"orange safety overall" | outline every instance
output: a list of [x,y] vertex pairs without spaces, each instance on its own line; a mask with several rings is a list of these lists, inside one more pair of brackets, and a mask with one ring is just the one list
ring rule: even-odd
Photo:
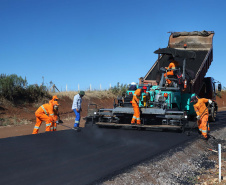
[[46,123],[46,131],[51,131],[51,127],[53,120],[53,114],[54,116],[53,109],[53,105],[48,103],[47,104],[43,104],[43,105],[39,107],[35,113],[36,119],[36,123],[32,134],[37,134],[42,123],[42,121],[45,121]]
[[175,68],[179,66],[179,65],[177,61],[173,61],[169,64],[168,68],[166,67],[167,70],[169,70],[169,71],[164,74],[164,76],[168,84],[170,85],[172,81],[168,79],[168,75],[169,76],[173,75],[172,76],[174,75],[174,70],[170,70],[171,69],[177,69]]
[[137,89],[134,93],[132,101],[132,104],[134,112],[131,122],[131,124],[136,124],[134,123],[141,124],[140,115],[139,105],[139,101],[141,94],[141,89]]
[[204,137],[207,138],[207,130],[210,131],[208,120],[209,114],[208,108],[207,108],[205,103],[209,102],[207,101],[209,100],[205,98],[201,98],[200,100],[199,98],[197,103],[193,105],[194,107],[195,113],[196,111],[197,116],[200,116],[200,120],[198,120],[198,126],[199,130]]
[[[57,126],[56,122],[58,119],[58,110],[54,110],[53,108],[53,113],[54,113],[53,117],[53,121],[50,128],[50,131],[56,131],[57,130]],[[54,104],[59,105],[57,101],[58,99],[58,98],[55,94],[52,99],[52,100],[49,101],[49,104]]]
[[56,122],[58,118],[58,111],[56,110],[54,110],[53,121],[51,125],[51,129],[50,127],[51,131],[56,131],[57,129],[57,123]]

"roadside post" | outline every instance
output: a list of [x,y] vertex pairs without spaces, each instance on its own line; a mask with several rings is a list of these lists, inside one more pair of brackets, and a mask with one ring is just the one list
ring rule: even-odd
[[219,165],[219,182],[221,182],[221,144],[218,144],[218,151]]

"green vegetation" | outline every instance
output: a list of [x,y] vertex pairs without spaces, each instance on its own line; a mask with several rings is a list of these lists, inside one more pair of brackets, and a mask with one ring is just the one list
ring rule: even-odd
[[125,84],[120,84],[118,81],[117,85],[109,89],[109,91],[113,93],[115,95],[120,95],[125,94],[129,87],[129,85]]
[[[129,85],[124,84],[120,84],[119,81],[116,86],[112,87],[108,90],[104,90],[98,91],[100,90],[85,91],[85,95],[84,97],[85,99],[98,98],[98,99],[105,98],[116,98],[118,96],[123,96],[121,95],[125,94],[129,87]],[[58,95],[56,96],[60,97],[66,96],[73,100],[74,96],[80,92],[76,91],[65,91],[63,92],[53,92],[49,93],[53,96],[54,95]]]
[[[30,85],[28,85],[26,78],[24,80],[21,76],[17,76],[16,74],[7,75],[5,74],[1,74],[0,77],[0,98],[3,98],[8,100],[14,103],[18,103],[23,102],[23,103],[30,102],[28,103],[35,102],[36,102],[45,98],[51,98],[51,95],[56,93],[50,93],[50,91],[48,87],[44,86],[44,84],[40,85],[40,86],[36,84]],[[86,92],[86,96],[87,98],[92,97],[102,98],[103,97],[109,97],[109,98],[124,94],[125,94],[129,87],[129,85],[125,84],[121,84],[118,82],[116,86],[112,87],[108,90],[100,91],[88,91]],[[71,92],[70,96],[68,97],[73,98],[74,95],[78,93],[79,92]],[[52,82],[50,82],[50,85],[52,85]],[[64,94],[66,93],[64,92],[60,92]]]
[[15,103],[16,102],[20,101],[27,102],[34,102],[41,98],[50,96],[49,95],[46,86],[43,85],[39,86],[37,84],[33,85],[28,85],[26,78],[24,80],[21,76],[17,76],[16,74],[9,75],[1,74],[0,77],[0,98],[4,98]]

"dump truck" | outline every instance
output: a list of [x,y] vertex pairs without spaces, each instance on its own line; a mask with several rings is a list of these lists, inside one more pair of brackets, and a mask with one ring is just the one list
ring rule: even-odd
[[[196,115],[193,106],[190,102],[191,97],[195,95],[201,98],[213,99],[213,103],[207,106],[209,110],[209,121],[215,121],[218,109],[216,101],[216,86],[220,92],[221,86],[220,82],[211,77],[205,77],[206,74],[213,60],[213,41],[214,31],[205,31],[182,32],[171,32],[170,35],[167,48],[158,48],[154,53],[158,56],[156,61],[144,77],[139,78],[139,83],[136,83],[135,87],[131,85],[126,93],[116,99],[112,109],[100,109],[92,114],[98,120],[94,123],[100,127],[112,126],[110,127],[130,127],[150,129],[171,129],[184,131],[187,128],[193,127],[196,122]],[[139,106],[141,114],[141,125],[131,125],[131,119],[134,113],[131,102],[134,93],[137,88],[141,88],[144,91],[141,96],[139,103]],[[179,66],[174,71],[174,75],[168,77],[172,82],[170,86],[166,84],[166,77],[163,75],[168,72],[166,68],[169,64],[169,57],[173,57],[178,62]]]

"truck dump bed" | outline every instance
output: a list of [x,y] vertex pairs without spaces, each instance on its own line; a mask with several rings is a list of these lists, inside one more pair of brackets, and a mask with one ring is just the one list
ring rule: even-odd
[[[194,59],[190,59],[186,61],[186,69],[189,73],[190,79],[190,89],[192,93],[198,93],[202,84],[202,80],[203,80],[213,59],[212,39],[213,39],[214,32],[211,32],[203,31],[201,32],[174,32],[170,34],[169,40],[168,47],[181,50],[185,50],[192,51],[196,53],[196,58]],[[162,67],[167,67],[169,64],[168,60],[169,56],[164,54],[164,55],[159,56],[158,60],[156,61],[152,67],[145,76],[144,79],[144,83],[154,83],[158,82],[158,79],[160,75],[158,70]],[[183,62],[184,59],[180,58],[174,58],[179,62],[180,68],[182,68]],[[184,47],[185,43],[187,47]]]

